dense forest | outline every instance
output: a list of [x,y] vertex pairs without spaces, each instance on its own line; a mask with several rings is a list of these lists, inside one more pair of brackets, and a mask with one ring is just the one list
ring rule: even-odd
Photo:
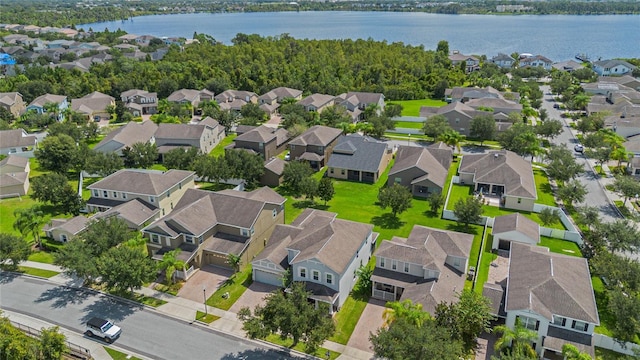
[[132,60],[116,53],[114,61],[94,64],[88,72],[45,67],[37,65],[27,66],[23,72],[0,83],[0,92],[19,91],[27,103],[45,93],[64,94],[71,98],[80,97],[97,90],[119,98],[121,92],[134,88],[157,91],[159,98],[165,98],[174,91],[183,88],[208,89],[217,93],[230,89],[247,90],[262,94],[278,86],[284,86],[301,89],[307,94],[320,93],[336,95],[350,91],[382,92],[390,100],[422,99],[444,91],[445,87],[462,85],[467,77],[459,67],[452,68],[448,56],[448,45],[438,51],[426,50],[421,46],[413,46],[369,40],[299,40],[286,35],[272,37],[238,34],[233,40],[233,45],[220,44],[206,35],[195,35],[201,42],[181,48],[174,45],[163,59],[155,62]]
[[421,12],[452,14],[488,14],[497,13],[496,5],[523,5],[527,9],[521,13],[532,14],[571,14],[584,15],[607,14],[640,14],[640,1],[540,1],[536,2],[524,1],[420,1],[413,2],[395,1],[345,1],[329,2],[309,1],[287,2],[253,1],[212,1],[198,0],[186,2],[171,0],[155,0],[140,2],[132,2],[124,0],[118,0],[107,2],[80,2],[69,0],[2,0],[0,4],[0,23],[13,23],[63,27],[96,22],[120,20],[142,15],[187,12],[258,12],[281,11],[376,11]]

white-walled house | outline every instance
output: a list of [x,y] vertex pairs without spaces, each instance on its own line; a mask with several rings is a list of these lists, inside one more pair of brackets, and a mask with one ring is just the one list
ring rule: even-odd
[[593,69],[597,74],[601,76],[622,75],[628,74],[632,72],[636,67],[628,62],[621,60],[604,60],[600,61],[593,62]]
[[508,250],[512,241],[533,245],[537,245],[540,240],[540,228],[539,224],[519,213],[514,213],[507,215],[499,216],[495,218],[492,230],[493,238],[492,249],[499,249]]

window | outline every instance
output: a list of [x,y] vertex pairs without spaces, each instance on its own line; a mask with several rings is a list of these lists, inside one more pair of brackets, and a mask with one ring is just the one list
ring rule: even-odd
[[345,170],[343,169],[341,169],[341,175],[345,175]]
[[384,258],[380,258],[380,265],[383,269],[385,266],[385,260]]
[[333,278],[332,274],[328,274],[327,272],[326,277],[326,283],[328,284],[332,284],[333,282]]
[[158,244],[160,243],[159,236],[156,234],[152,234],[151,237],[151,242],[154,243]]
[[[334,168],[330,168],[330,173],[333,174],[334,174]],[[638,169],[637,171],[639,171]]]
[[97,190],[93,190],[93,196],[98,197],[99,197],[99,191]]
[[304,268],[300,268],[299,271],[299,276],[302,278],[306,278],[306,269]]
[[68,240],[66,235],[65,234],[61,234],[61,241],[63,242],[67,242],[67,240]]
[[104,198],[108,198],[108,191],[106,190],[103,191],[103,196]]
[[189,235],[185,235],[185,242],[190,244],[194,244],[194,240],[193,236]]
[[518,198],[517,202],[519,205],[522,201],[522,199],[520,198]]
[[241,228],[241,235],[247,237],[249,236],[249,230],[244,228]]
[[117,194],[118,193],[114,191],[113,193],[113,197],[116,198],[118,197]]
[[459,258],[454,258],[454,266],[457,267],[461,266],[461,259]]
[[523,327],[524,327],[531,330],[537,331],[539,327],[539,321],[538,321],[534,318],[527,317],[523,316],[518,316],[517,318],[519,319]]
[[553,323],[554,325],[563,326],[563,328],[566,324],[566,318],[554,315],[553,316]]
[[122,198],[125,199],[127,199],[127,194],[123,192],[122,194]]
[[272,217],[275,218],[277,215],[277,209],[273,209],[272,213]]
[[404,263],[404,272],[407,273],[409,272],[409,263]]
[[152,196],[149,197],[149,202],[152,203],[156,202],[155,201],[155,198]]
[[574,320],[572,324],[572,328],[576,330],[583,331],[587,331],[588,327],[588,323],[580,321]]
[[319,281],[319,273],[320,275],[319,271],[313,270],[312,272],[313,280],[315,281]]
[[261,151],[264,147],[264,143],[259,143],[259,148]]
[[399,184],[400,182],[401,184],[402,179],[399,177],[395,177],[394,182]]

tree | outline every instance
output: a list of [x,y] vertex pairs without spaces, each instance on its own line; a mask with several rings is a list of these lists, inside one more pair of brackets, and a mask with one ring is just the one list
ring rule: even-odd
[[13,225],[14,229],[20,232],[23,237],[30,235],[32,235],[39,249],[42,249],[42,245],[40,237],[40,232],[46,221],[43,213],[37,205],[35,205],[29,208],[21,208],[14,210],[14,215],[16,219]]
[[322,342],[332,335],[335,330],[335,326],[328,312],[328,305],[320,302],[318,308],[308,301],[310,294],[305,288],[304,283],[293,282],[290,288],[292,290],[286,293],[279,290],[273,292],[266,297],[264,306],[257,305],[252,314],[250,309],[245,307],[238,312],[238,317],[243,323],[243,328],[250,338],[263,338],[270,334],[279,334],[282,339],[293,338],[293,347],[303,340],[307,352],[313,353]]
[[502,351],[510,346],[512,352],[524,355],[523,359],[536,359],[537,355],[534,349],[532,348],[531,343],[538,339],[538,333],[525,327],[521,324],[519,319],[516,318],[516,321],[513,329],[505,325],[495,326],[494,331],[503,335],[496,341],[494,346],[496,351]]
[[326,206],[327,202],[331,200],[335,193],[333,182],[330,177],[323,177],[318,184],[317,194],[320,199],[324,201],[324,205]]
[[109,248],[97,261],[97,266],[101,279],[101,283],[105,285],[107,289],[113,289],[119,292],[124,292],[128,290],[133,294],[133,290],[141,288],[144,283],[154,280],[156,275],[156,265],[153,260],[137,249],[124,246]]
[[367,122],[371,127],[368,132],[368,134],[376,138],[380,138],[384,136],[384,133],[388,130],[393,130],[395,127],[395,122],[388,117],[383,114],[381,115],[374,115],[368,118]]
[[497,127],[495,121],[491,115],[478,115],[473,118],[471,122],[470,135],[480,141],[482,147],[484,140],[493,140],[497,131]]
[[491,327],[491,321],[494,317],[491,314],[492,310],[490,304],[490,300],[478,293],[471,290],[465,290],[458,295],[458,301],[447,304],[443,303],[437,305],[435,315],[435,320],[439,327],[449,329],[450,333],[465,344],[465,348],[470,349],[474,348],[476,344],[476,339],[481,333],[490,331]]
[[185,264],[184,261],[178,259],[177,257],[181,251],[180,247],[163,254],[162,259],[158,265],[158,267],[160,270],[165,272],[165,280],[168,286],[172,286],[174,279],[175,271],[184,267]]
[[624,205],[626,205],[627,200],[630,198],[637,197],[640,193],[640,182],[634,178],[630,176],[617,176],[613,184],[615,191],[619,193],[624,199]]
[[419,328],[406,319],[401,318],[392,323],[388,328],[382,327],[374,334],[370,334],[370,340],[376,357],[394,360],[416,360],[427,359],[458,360],[464,356],[464,350],[461,341],[454,339],[449,332],[437,326],[433,320],[428,320]]
[[546,207],[539,213],[539,217],[543,225],[546,226],[552,225],[558,222],[560,214],[558,209],[554,209],[547,207]]
[[67,135],[71,137],[75,142],[81,141],[84,137],[81,128],[77,124],[70,122],[67,121],[63,122],[56,122],[48,126],[47,136],[49,137],[52,136]]
[[158,154],[156,145],[151,143],[136,143],[129,147],[125,147],[122,151],[122,155],[124,159],[124,163],[125,167],[130,168],[147,168],[151,167],[158,157]]
[[577,180],[571,180],[564,185],[559,188],[558,193],[558,197],[564,201],[567,206],[572,207],[575,202],[583,202],[588,192],[585,186]]
[[397,217],[397,214],[404,212],[411,207],[412,194],[407,188],[399,184],[394,183],[393,185],[381,188],[378,195],[378,201],[383,209],[390,207],[394,217]]
[[234,272],[238,273],[240,268],[241,262],[241,257],[238,255],[231,253],[230,252],[227,256],[227,260],[226,261],[234,270]]
[[244,179],[250,188],[255,186],[264,172],[264,160],[261,155],[252,154],[245,151],[228,151],[223,158],[226,166],[228,169],[228,175],[233,178]]
[[57,207],[65,213],[70,213],[74,215],[78,215],[80,210],[84,207],[84,203],[82,199],[69,183],[65,175],[53,172],[39,176],[33,179],[32,186],[33,193],[32,198],[36,200],[49,203]]
[[249,102],[243,106],[240,110],[240,114],[242,115],[242,119],[243,123],[249,119],[252,125],[256,125],[263,122],[267,119],[267,113],[263,110],[260,107],[257,103],[253,103]]
[[19,263],[28,259],[31,252],[31,250],[27,242],[23,239],[14,235],[6,233],[0,233],[0,263],[11,269],[16,269]]
[[302,190],[303,179],[310,177],[313,173],[313,169],[309,165],[307,162],[301,161],[291,161],[285,165],[283,172],[283,185],[285,185],[293,195],[297,197],[301,195],[303,188]]
[[48,136],[43,140],[35,151],[35,155],[42,169],[61,173],[65,173],[74,165],[77,160],[77,145],[73,138],[65,134],[61,134],[57,136]]
[[604,165],[604,163],[608,162],[611,156],[613,149],[610,147],[606,146],[604,147],[599,147],[594,149],[592,148],[587,148],[584,153],[587,157],[595,159],[597,164]]
[[613,323],[612,335],[617,340],[623,342],[631,342],[635,339],[636,334],[640,332],[640,295],[636,293],[627,294],[623,289],[616,287],[608,292],[608,303],[607,308],[617,321]]
[[584,171],[584,167],[582,164],[578,164],[571,151],[566,148],[565,144],[561,144],[560,146],[552,145],[546,156],[548,163],[546,170],[547,174],[550,177],[563,182],[573,179]]
[[593,358],[587,353],[580,352],[580,350],[575,346],[571,344],[564,344],[562,348],[562,354],[566,360],[590,360]]
[[408,321],[417,327],[421,327],[425,321],[432,319],[430,315],[422,309],[422,304],[418,303],[414,303],[409,299],[400,302],[400,301],[387,302],[383,312],[384,326],[389,326],[399,319],[402,318]]
[[449,45],[447,41],[445,40],[440,40],[437,45],[436,53],[437,52],[442,54],[445,56],[449,56]]
[[392,103],[387,103],[385,106],[384,112],[387,117],[392,118],[396,117],[401,116],[403,108],[404,107],[400,104]]
[[426,120],[423,124],[423,128],[424,134],[431,137],[435,139],[439,138],[442,134],[448,131],[452,131],[450,126],[446,117],[442,115],[433,115]]
[[323,125],[330,127],[335,127],[339,124],[345,122],[351,122],[352,120],[350,116],[349,116],[345,107],[337,105],[338,106],[330,106],[324,109],[320,115],[320,120]]
[[458,132],[454,130],[447,130],[439,136],[436,140],[441,141],[455,150],[456,148],[459,152],[461,150],[460,147],[461,142],[463,141],[465,137]]
[[445,198],[445,197],[442,193],[436,192],[432,192],[434,193],[430,193],[427,197],[427,201],[429,204],[432,213],[436,214],[438,213],[440,208],[444,206]]
[[552,139],[562,133],[563,125],[561,121],[554,119],[548,119],[541,122],[538,122],[535,128],[536,132],[540,135]]
[[541,150],[540,145],[540,141],[537,137],[533,127],[523,123],[516,123],[498,136],[498,140],[504,149],[512,151],[522,156],[529,155],[535,156]]
[[454,205],[454,213],[457,219],[458,224],[462,223],[467,230],[469,228],[469,224],[480,222],[482,213],[484,211],[482,207],[483,203],[480,197],[472,196],[474,197],[468,197],[464,199],[459,199]]
[[107,153],[103,153],[98,151],[91,151],[89,157],[86,162],[84,168],[85,171],[90,174],[95,174],[101,177],[105,177],[116,172],[124,167],[124,162],[122,158],[115,153],[111,152]]
[[56,252],[54,254],[54,263],[62,267],[65,274],[83,279],[85,282],[89,282],[98,277],[99,273],[96,264],[97,256],[93,254],[96,253],[93,249],[82,241],[75,240],[67,243]]
[[189,147],[188,149],[180,148],[173,149],[166,153],[162,156],[163,162],[166,168],[170,169],[174,169],[189,170],[193,169],[193,163],[197,157],[199,153],[198,148],[194,147]]
[[604,223],[600,225],[601,234],[607,245],[607,248],[612,252],[624,251],[637,252],[640,248],[640,233],[629,220],[617,220],[613,222]]
[[59,326],[48,328],[42,328],[40,334],[40,352],[43,359],[52,360],[57,359],[63,359],[63,355],[68,351],[67,345],[66,336],[59,332]]

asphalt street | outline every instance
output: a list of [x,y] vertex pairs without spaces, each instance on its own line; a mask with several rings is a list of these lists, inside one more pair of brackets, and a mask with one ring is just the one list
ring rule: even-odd
[[224,360],[241,359],[293,359],[289,355],[251,341],[231,336],[194,324],[178,320],[155,312],[140,305],[123,302],[102,294],[96,294],[90,291],[60,286],[43,280],[1,272],[0,277],[0,308],[42,319],[66,329],[80,333],[84,332],[84,323],[90,318],[94,316],[110,319],[122,328],[122,335],[114,343],[119,347],[143,355],[149,358],[173,360],[177,359],[204,360],[220,359]]

